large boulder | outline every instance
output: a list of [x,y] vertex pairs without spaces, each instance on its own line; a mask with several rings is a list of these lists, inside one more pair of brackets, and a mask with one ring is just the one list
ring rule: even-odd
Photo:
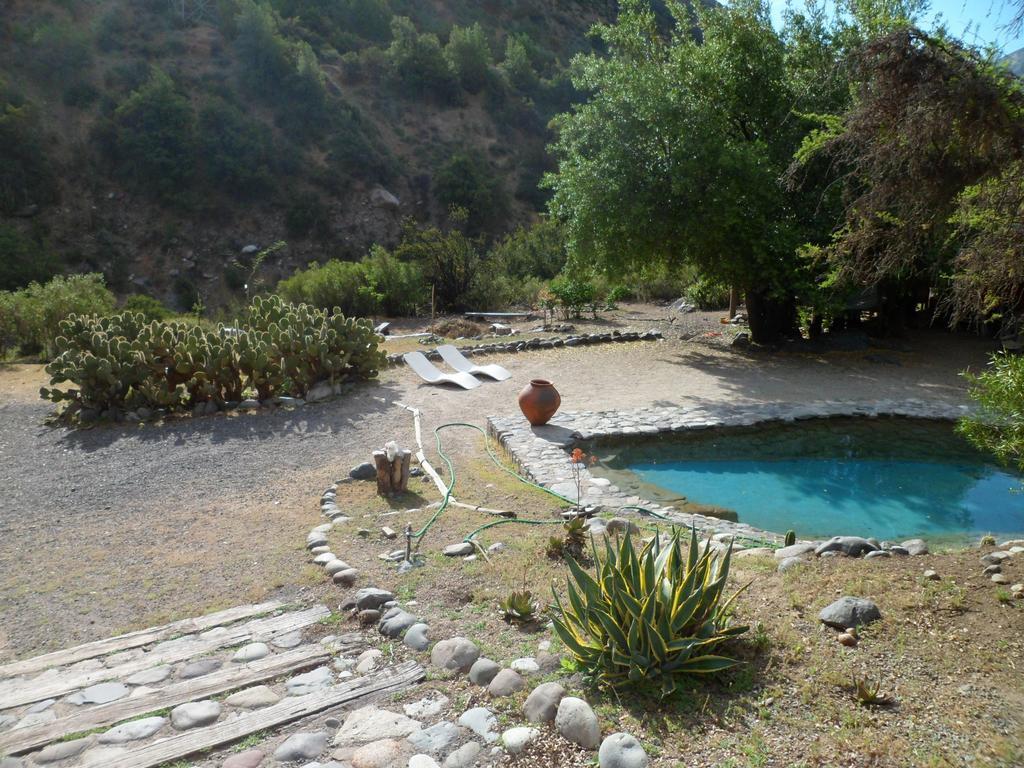
[[646,768],[648,764],[648,758],[640,742],[631,735],[624,733],[615,733],[605,738],[600,747],[598,755],[598,762],[599,768]]
[[824,608],[819,614],[819,619],[828,626],[843,630],[855,627],[864,626],[881,619],[881,614],[876,604],[868,599],[848,596],[844,596]]
[[559,684],[555,682],[548,682],[537,686],[526,699],[523,707],[524,713],[530,722],[540,723],[554,721],[560,703],[565,694],[565,689]]

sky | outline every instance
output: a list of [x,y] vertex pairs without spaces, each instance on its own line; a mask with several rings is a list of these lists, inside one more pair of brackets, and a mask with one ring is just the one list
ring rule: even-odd
[[[1024,47],[1024,34],[1019,32],[1013,35],[1004,28],[1014,16],[1015,3],[1011,0],[931,0],[931,9],[924,17],[922,26],[929,28],[936,26],[936,17],[940,16],[949,33],[970,43],[982,46],[993,43],[1002,49],[1005,54]],[[773,18],[777,27],[781,24],[782,11],[786,6],[786,0],[770,0]],[[802,0],[794,0],[797,4],[802,5]]]

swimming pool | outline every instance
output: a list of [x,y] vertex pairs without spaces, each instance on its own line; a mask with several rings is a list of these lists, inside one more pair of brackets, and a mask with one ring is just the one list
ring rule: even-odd
[[1019,474],[995,464],[956,434],[951,423],[903,418],[834,418],[705,431],[637,442],[593,444],[588,448],[600,461],[591,470],[594,475],[606,477],[622,489],[684,510],[724,517],[775,532],[794,529],[801,538],[845,534],[894,539],[923,536],[958,539],[985,533],[1024,534],[1024,492]]

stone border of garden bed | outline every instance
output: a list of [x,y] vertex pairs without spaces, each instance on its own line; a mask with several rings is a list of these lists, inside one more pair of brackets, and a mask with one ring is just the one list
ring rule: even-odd
[[[508,452],[519,471],[540,485],[564,496],[575,499],[577,491],[569,449],[579,443],[597,439],[614,439],[682,433],[712,428],[750,426],[819,418],[854,417],[902,417],[954,421],[970,412],[970,406],[914,399],[863,402],[830,400],[804,403],[719,404],[655,407],[616,411],[559,412],[546,426],[532,427],[521,415],[487,418],[487,433]],[[629,507],[644,507],[680,525],[693,526],[703,533],[730,535],[781,544],[782,534],[714,517],[680,512],[674,508],[622,492],[605,478],[594,477],[583,464],[577,468],[582,479],[582,504],[624,511]]]
[[[518,352],[609,343],[639,341],[654,341],[663,339],[663,334],[658,330],[640,331],[616,331],[611,332],[573,335],[547,338],[536,337],[526,340],[493,343],[459,347],[459,351],[465,356],[480,354],[505,353],[518,353]],[[386,356],[390,366],[394,366],[403,363],[403,354],[397,353]],[[440,354],[436,350],[432,349],[423,353],[430,360],[441,360]]]

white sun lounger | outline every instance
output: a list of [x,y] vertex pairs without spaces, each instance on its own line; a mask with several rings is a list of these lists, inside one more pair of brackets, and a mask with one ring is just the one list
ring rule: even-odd
[[438,346],[437,350],[445,362],[450,366],[460,372],[476,375],[484,375],[498,381],[502,381],[511,378],[512,374],[504,368],[496,364],[480,365],[474,365],[462,355],[456,347],[452,345]]
[[443,373],[435,366],[419,351],[404,353],[403,358],[409,367],[425,381],[430,384],[453,383],[465,389],[472,389],[478,387],[481,382],[473,376],[465,372],[459,372],[452,374]]

